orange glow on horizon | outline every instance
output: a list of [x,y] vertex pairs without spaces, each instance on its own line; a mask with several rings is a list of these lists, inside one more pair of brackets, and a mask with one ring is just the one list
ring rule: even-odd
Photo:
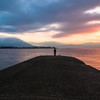
[[66,35],[63,37],[70,37],[76,35],[82,35],[87,34],[85,35],[90,34],[95,34],[95,33],[100,31],[100,26],[96,26],[98,27],[93,27],[86,30],[82,32],[72,33]]
[[76,33],[67,35],[63,37],[57,38],[53,38],[52,35],[60,33],[56,31],[50,31],[47,33],[48,32],[43,32],[29,33],[28,32],[26,33],[12,34],[4,33],[0,33],[0,36],[11,37],[16,37],[22,40],[31,44],[36,43],[47,42],[51,42],[51,41],[60,43],[65,44],[81,44],[90,42],[95,43],[99,43],[100,41],[100,27],[98,26],[99,27],[95,27],[87,29],[86,32]]

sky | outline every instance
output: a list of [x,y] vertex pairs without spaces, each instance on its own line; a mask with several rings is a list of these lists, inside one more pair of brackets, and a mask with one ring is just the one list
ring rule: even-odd
[[100,43],[100,0],[0,0],[0,38],[12,37],[16,38],[15,37],[20,39],[31,44],[36,45],[56,46],[60,47],[62,44],[64,48],[64,46],[69,45],[73,46],[74,45],[82,45],[86,46],[88,43],[91,48],[91,45],[96,46]]

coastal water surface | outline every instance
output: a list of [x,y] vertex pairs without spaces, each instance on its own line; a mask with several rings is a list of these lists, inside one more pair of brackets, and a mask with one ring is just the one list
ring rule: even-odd
[[[0,49],[0,70],[1,70],[8,67],[16,64],[21,62],[32,58],[38,56],[47,55],[45,56],[52,55],[53,55],[53,49]],[[88,49],[86,48],[82,49],[84,48],[80,49],[71,49],[68,48],[64,49],[57,49],[57,55],[62,56],[60,55],[66,56],[70,56],[75,57],[83,61],[87,64],[92,66],[100,70],[100,49],[98,48]]]

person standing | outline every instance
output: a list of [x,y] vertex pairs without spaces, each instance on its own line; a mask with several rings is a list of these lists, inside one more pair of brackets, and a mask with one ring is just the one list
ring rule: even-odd
[[56,56],[56,48],[54,48],[54,56]]

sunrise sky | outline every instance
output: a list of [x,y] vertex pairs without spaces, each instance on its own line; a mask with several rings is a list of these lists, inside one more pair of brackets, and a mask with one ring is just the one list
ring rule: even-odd
[[91,44],[95,45],[100,43],[100,0],[0,0],[0,38],[13,37],[15,37],[20,39],[31,44],[36,45],[40,45],[53,46],[51,45],[57,46],[64,45],[62,46],[69,45],[78,45],[83,44],[81,45]]

